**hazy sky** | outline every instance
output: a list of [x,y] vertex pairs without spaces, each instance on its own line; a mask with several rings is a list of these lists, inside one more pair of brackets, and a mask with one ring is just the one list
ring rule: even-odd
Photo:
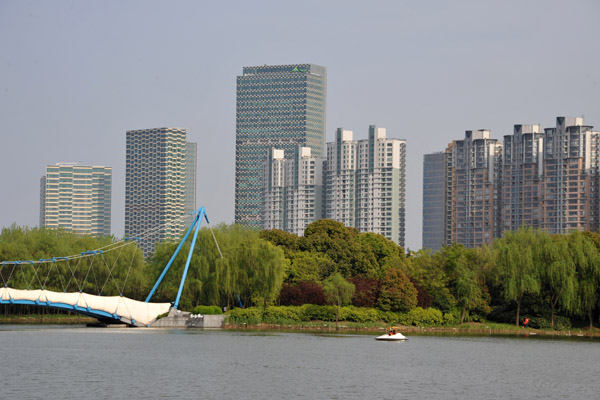
[[513,124],[540,124],[544,127],[554,126],[556,115],[585,116],[586,124],[600,126],[600,2],[596,0],[568,1],[281,1],[52,1],[0,0],[0,226],[39,224],[39,180],[48,164],[66,161],[113,167],[112,230],[120,238],[124,230],[125,130],[171,126],[188,128],[188,140],[198,142],[198,206],[204,205],[212,222],[234,222],[235,85],[244,65],[312,63],[328,67],[327,141],[332,141],[337,127],[353,130],[355,139],[366,139],[370,123],[387,128],[388,137],[407,139],[407,246],[413,250],[421,247],[422,154],[443,150],[450,141],[463,138],[465,130],[489,128],[496,139],[512,132]]

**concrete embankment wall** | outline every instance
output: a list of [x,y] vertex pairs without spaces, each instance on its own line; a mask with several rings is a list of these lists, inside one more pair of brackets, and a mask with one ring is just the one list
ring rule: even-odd
[[179,311],[172,308],[169,312],[168,316],[158,319],[150,327],[167,328],[224,328],[224,315],[206,315],[192,314],[188,312]]

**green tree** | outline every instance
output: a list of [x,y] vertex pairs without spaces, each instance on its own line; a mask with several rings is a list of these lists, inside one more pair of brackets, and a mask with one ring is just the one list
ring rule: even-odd
[[282,249],[276,247],[270,243],[262,240],[258,241],[248,241],[242,243],[239,254],[238,262],[248,282],[250,290],[250,298],[254,304],[259,304],[266,308],[275,301],[281,290],[283,280],[285,261]]
[[264,230],[260,232],[260,237],[263,239],[268,241],[274,245],[282,248],[284,251],[286,257],[289,258],[298,250],[299,242],[299,238],[297,235],[290,233],[277,229],[273,229],[271,230]]
[[431,305],[436,308],[444,312],[451,312],[456,308],[457,302],[450,290],[450,279],[445,269],[446,258],[443,252],[444,248],[432,255],[428,250],[420,250],[414,253],[409,257],[407,265],[408,275],[412,281],[416,283],[418,287],[424,291],[424,293],[419,293],[419,297],[424,299],[429,298],[433,300]]
[[543,234],[539,231],[531,228],[521,228],[514,232],[506,232],[504,237],[494,242],[494,249],[496,253],[495,276],[502,288],[502,292],[505,300],[516,302],[517,306],[515,325],[519,326],[520,310],[522,301],[524,296],[528,294],[536,295],[540,293],[541,283],[540,273],[538,266],[542,262],[538,249],[541,243]]
[[327,255],[314,252],[308,252],[298,252],[293,255],[289,264],[285,272],[285,280],[287,283],[296,284],[301,281],[312,282],[319,282],[326,277],[330,275],[335,268],[335,264],[333,262]]
[[377,305],[381,309],[385,311],[406,312],[417,306],[417,291],[414,286],[404,272],[399,268],[391,268],[386,271],[384,278],[380,282],[380,291]]
[[339,314],[342,306],[350,304],[355,290],[354,285],[346,280],[340,273],[334,273],[323,281],[323,289],[328,303],[335,305],[337,305],[336,320],[336,325],[339,321]]
[[562,235],[554,235],[551,237],[545,234],[540,234],[541,239],[536,250],[541,253],[540,274],[542,282],[542,290],[547,294],[550,301],[551,313],[551,327],[554,328],[555,314],[557,306],[561,306],[566,312],[572,312],[575,307],[577,287],[576,274],[576,262],[584,262],[585,256],[582,252],[582,238],[581,234],[577,233],[576,238]]
[[373,254],[365,250],[361,243],[357,242],[358,231],[353,228],[347,228],[342,223],[329,219],[322,219],[309,224],[299,242],[299,249],[303,251],[317,252],[326,255],[333,261],[336,271],[331,272],[340,272],[344,277],[348,277],[356,275],[368,275],[376,273],[378,268],[377,263]]
[[576,309],[579,314],[587,316],[590,324],[590,331],[593,327],[593,317],[594,309],[598,307],[600,284],[600,234],[596,233],[586,232],[581,234],[586,239],[584,241],[578,237],[573,237],[574,241],[582,242],[578,245],[577,253],[585,255],[585,257],[580,256],[575,258],[576,273],[578,285],[577,284]]
[[457,301],[461,309],[461,323],[464,323],[467,312],[477,308],[481,310],[485,313],[489,312],[487,289],[483,280],[484,273],[489,267],[491,260],[491,253],[488,247],[484,246],[479,248],[467,249],[462,245],[456,244],[442,248],[441,255],[444,260],[444,268],[449,278],[448,282],[450,290]]
[[376,269],[372,269],[361,275],[371,278],[382,279],[386,270],[393,267],[402,268],[406,273],[406,258],[404,254],[404,249],[382,235],[369,232],[357,234],[357,242],[362,246],[362,251],[369,254],[369,258],[373,257],[375,262],[370,262],[369,265],[371,265]]

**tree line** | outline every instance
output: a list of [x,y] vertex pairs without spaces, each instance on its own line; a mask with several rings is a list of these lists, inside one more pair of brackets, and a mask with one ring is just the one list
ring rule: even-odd
[[[381,235],[361,232],[335,221],[324,219],[310,223],[302,237],[277,230],[254,231],[235,225],[219,225],[212,230],[200,229],[179,308],[190,310],[199,305],[216,305],[226,308],[256,306],[264,308],[274,305],[333,304],[339,309],[346,305],[374,308],[384,311],[407,312],[418,307],[436,309],[458,322],[492,320],[519,324],[524,314],[549,327],[574,318],[588,321],[591,327],[600,304],[600,234],[587,232],[574,232],[567,235],[550,235],[541,231],[524,227],[515,232],[509,232],[489,246],[468,249],[458,244],[446,246],[436,253],[425,250],[406,253],[404,249]],[[0,232],[0,260],[40,259],[103,247],[115,241],[113,237],[103,238],[79,236],[60,230],[30,229],[13,226]],[[177,241],[158,244],[154,255],[145,261],[139,249],[132,245],[103,255],[102,263],[113,268],[113,275],[129,275],[127,285],[121,290],[116,283],[104,289],[107,295],[121,293],[132,298],[143,300],[178,246]],[[151,301],[169,302],[175,299],[189,247],[189,242],[182,249]],[[23,287],[34,277],[24,272],[18,284]],[[58,278],[48,279],[47,288],[60,288]],[[109,275],[107,268],[95,278],[101,282]],[[94,294],[95,286],[88,281],[86,291]],[[8,266],[2,266],[3,278]]]

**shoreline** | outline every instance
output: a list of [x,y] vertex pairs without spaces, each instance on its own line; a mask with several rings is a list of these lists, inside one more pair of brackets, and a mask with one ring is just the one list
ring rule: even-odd
[[[418,335],[452,335],[476,336],[487,335],[562,337],[577,337],[600,338],[600,329],[595,327],[591,331],[587,328],[576,328],[564,331],[526,328],[505,325],[478,323],[467,323],[460,326],[443,326],[429,327],[407,326],[398,325],[400,332]],[[250,331],[335,333],[348,334],[352,333],[359,334],[380,334],[386,331],[386,325],[363,326],[364,325],[341,322],[336,326],[335,322],[314,321],[301,324],[270,324],[266,323],[254,324],[247,324],[225,323],[224,330]],[[0,318],[0,325],[37,325],[41,324],[56,325],[85,325],[89,323],[97,323],[96,319],[88,317],[75,315],[50,315],[46,316],[36,315],[27,316],[3,315]]]
[[[419,335],[451,334],[468,336],[470,335],[479,336],[486,335],[527,336],[562,337],[577,337],[600,338],[600,329],[595,328],[591,331],[588,329],[573,329],[565,331],[536,329],[517,327],[512,328],[506,327],[495,327],[484,324],[463,324],[463,326],[432,327],[398,326],[401,333],[409,333]],[[388,329],[384,326],[378,327],[367,327],[351,326],[341,323],[338,327],[333,323],[328,323],[309,325],[295,325],[269,324],[265,323],[248,325],[249,324],[238,324],[226,323],[224,328],[225,330],[252,331],[307,332],[339,333],[376,334],[380,334]]]

